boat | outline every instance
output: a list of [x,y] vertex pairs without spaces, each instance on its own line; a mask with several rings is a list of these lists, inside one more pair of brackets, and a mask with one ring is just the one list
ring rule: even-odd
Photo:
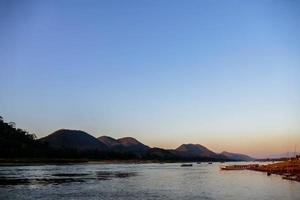
[[212,164],[212,162],[207,163],[210,164]]
[[181,164],[181,167],[192,167],[194,165],[192,164]]
[[201,162],[197,162],[197,164],[201,164]]
[[222,166],[220,167],[222,171],[223,170],[241,170],[254,169],[260,166],[257,164],[250,164],[248,165],[234,165]]
[[300,177],[299,177],[295,175],[289,175],[287,176],[283,176],[282,179],[294,181],[300,181]]

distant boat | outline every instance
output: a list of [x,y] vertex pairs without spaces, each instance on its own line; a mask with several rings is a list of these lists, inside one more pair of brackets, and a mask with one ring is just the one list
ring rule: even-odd
[[222,166],[220,167],[222,171],[223,170],[241,170],[254,169],[260,166],[257,164],[250,164],[248,165],[236,165]]
[[194,165],[192,164],[182,164],[181,167],[192,167]]
[[201,162],[197,162],[197,164],[201,164]]
[[294,181],[300,181],[300,178],[296,176],[290,175],[286,175],[288,176],[283,176],[282,179]]
[[210,164],[212,164],[212,162],[207,163]]

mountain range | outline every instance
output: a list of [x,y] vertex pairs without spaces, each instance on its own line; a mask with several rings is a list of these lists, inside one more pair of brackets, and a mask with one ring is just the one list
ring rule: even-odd
[[175,149],[152,148],[131,137],[126,137],[117,139],[107,136],[102,136],[97,138],[83,131],[77,130],[61,129],[43,138],[39,139],[40,142],[56,150],[74,150],[78,152],[95,151],[105,154],[107,159],[111,155],[122,158],[125,155],[130,158],[158,160],[190,160],[199,161],[203,160],[222,161],[250,161],[255,159],[247,155],[223,151],[222,153],[216,153],[199,144],[183,144]]
[[151,148],[150,147],[145,145],[134,138],[130,137],[127,137],[116,139],[113,138],[108,136],[100,136],[102,137],[98,137],[98,140],[106,145],[110,150],[119,151],[139,151],[144,152]]

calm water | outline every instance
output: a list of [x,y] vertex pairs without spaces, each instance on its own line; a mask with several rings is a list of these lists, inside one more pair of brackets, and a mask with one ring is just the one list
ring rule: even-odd
[[300,183],[283,180],[278,176],[273,175],[269,177],[264,173],[248,171],[219,171],[220,163],[215,163],[211,165],[204,163],[201,164],[196,164],[192,167],[181,168],[179,164],[92,164],[28,166],[0,167],[0,199],[72,199],[103,199],[107,200],[112,199],[132,200],[141,199],[178,199],[183,200],[198,199],[243,200],[241,199],[274,200],[300,200]]

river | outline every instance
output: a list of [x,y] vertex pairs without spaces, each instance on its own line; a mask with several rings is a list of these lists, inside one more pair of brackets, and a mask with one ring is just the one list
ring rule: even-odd
[[194,163],[192,167],[180,167],[180,163],[171,163],[159,164],[154,164],[85,164],[63,165],[44,165],[22,166],[0,166],[0,199],[6,200],[31,199],[74,199],[133,200],[156,199],[167,200],[171,199],[182,200],[191,200],[195,199],[206,200],[270,200],[299,200],[300,194],[300,183],[284,180],[279,176],[276,175],[268,176],[264,173],[252,171],[219,171],[220,163],[215,163],[211,164],[205,163],[198,164]]

